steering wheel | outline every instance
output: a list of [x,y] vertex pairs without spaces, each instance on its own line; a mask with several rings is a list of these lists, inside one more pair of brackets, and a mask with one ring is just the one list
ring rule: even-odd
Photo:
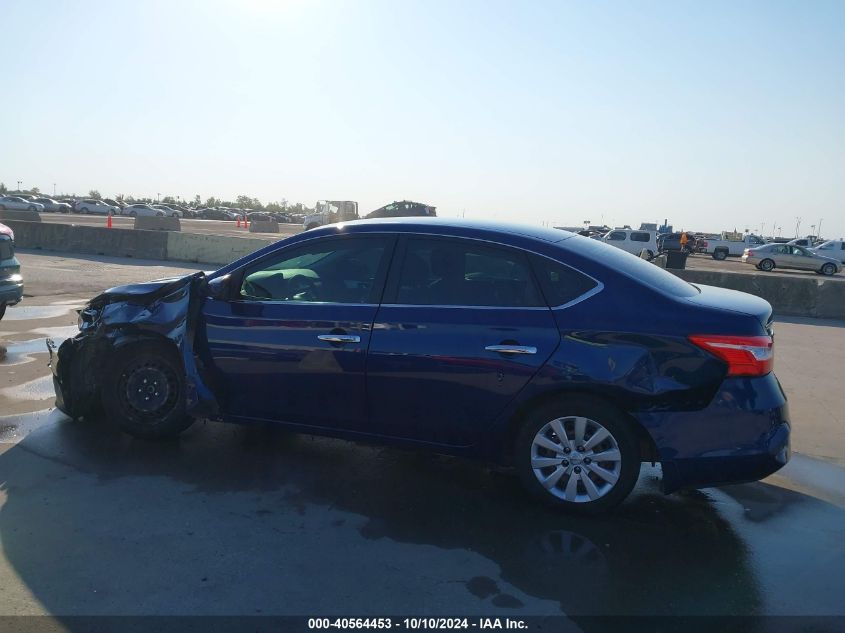
[[314,279],[301,274],[296,274],[288,280],[288,297],[293,300],[314,301],[318,300],[317,294],[318,288],[317,281]]

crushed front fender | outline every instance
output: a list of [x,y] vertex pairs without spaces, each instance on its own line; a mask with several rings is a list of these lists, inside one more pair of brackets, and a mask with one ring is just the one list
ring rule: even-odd
[[186,413],[195,417],[216,417],[220,408],[206,378],[208,374],[197,352],[196,327],[204,297],[205,273],[199,272],[179,278],[113,288],[92,299],[80,313],[80,333],[57,348],[48,339],[48,348],[51,353],[50,367],[53,373],[57,407],[73,418],[85,417],[96,412],[104,376],[109,367],[111,358],[127,345],[165,339],[171,341],[178,351],[184,369]]

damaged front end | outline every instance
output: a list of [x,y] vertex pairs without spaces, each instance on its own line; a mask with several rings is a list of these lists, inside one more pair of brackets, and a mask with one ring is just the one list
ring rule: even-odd
[[183,365],[186,388],[186,412],[193,417],[215,417],[218,411],[217,402],[205,379],[206,371],[195,347],[196,328],[206,284],[205,273],[199,272],[184,277],[123,286],[110,289],[91,300],[79,313],[79,334],[57,347],[51,339],[47,340],[56,398],[56,406],[72,418],[88,417],[99,408],[101,388],[114,357],[128,345],[168,341],[177,349]]

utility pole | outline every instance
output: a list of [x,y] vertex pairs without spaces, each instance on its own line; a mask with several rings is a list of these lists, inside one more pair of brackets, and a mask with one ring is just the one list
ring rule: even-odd
[[55,198],[56,194],[56,183],[53,183],[53,195]]
[[800,217],[796,216],[797,223],[796,224],[795,234],[795,238],[798,238],[800,229],[801,219]]
[[161,194],[159,193],[157,193],[157,202],[160,202],[160,198]]
[[823,218],[820,218],[819,222],[818,223],[818,232],[817,237],[819,237],[820,239],[821,233],[821,229]]
[[20,193],[21,189],[21,185],[22,181],[20,180],[18,180],[17,183],[17,192]]

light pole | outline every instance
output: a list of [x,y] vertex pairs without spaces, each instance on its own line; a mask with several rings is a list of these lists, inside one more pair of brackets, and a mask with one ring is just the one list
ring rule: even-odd
[[53,183],[53,195],[55,198],[56,194],[56,183]]
[[820,218],[818,225],[818,235],[817,235],[820,239],[821,233],[821,229],[823,218]]
[[796,222],[797,220],[795,232],[795,237],[798,238],[800,229],[801,219],[800,217],[796,216]]
[[157,193],[157,202],[160,202],[160,198],[161,194],[159,193]]
[[17,192],[20,192],[21,190],[21,185],[22,181],[20,180],[18,180],[17,183]]
[[778,233],[778,237],[781,237],[782,235],[782,228],[783,227],[779,226],[777,228]]

